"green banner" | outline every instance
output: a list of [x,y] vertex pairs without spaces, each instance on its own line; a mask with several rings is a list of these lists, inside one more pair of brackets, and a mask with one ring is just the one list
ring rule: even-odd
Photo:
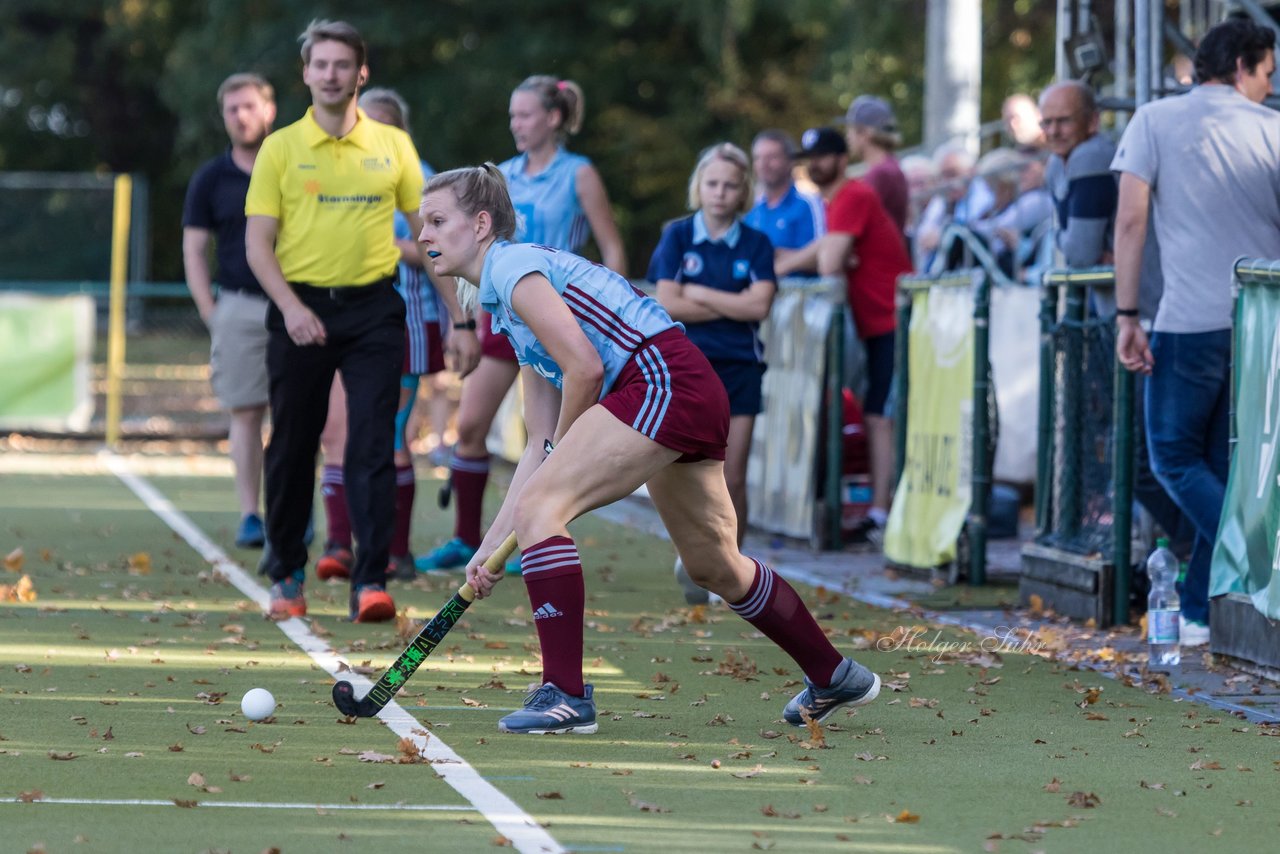
[[1255,284],[1241,287],[1234,337],[1235,444],[1218,537],[1213,556],[1210,596],[1239,592],[1249,596],[1258,610],[1270,619],[1280,620],[1280,454],[1276,453],[1280,444],[1280,286]]
[[94,302],[88,295],[54,298],[4,292],[0,297],[0,429],[86,430],[92,413],[92,400],[89,383],[94,332]]
[[968,288],[937,287],[914,294],[909,337],[906,457],[885,533],[884,552],[890,561],[904,566],[935,567],[955,559],[956,542],[971,504],[971,490],[974,332],[972,291]]

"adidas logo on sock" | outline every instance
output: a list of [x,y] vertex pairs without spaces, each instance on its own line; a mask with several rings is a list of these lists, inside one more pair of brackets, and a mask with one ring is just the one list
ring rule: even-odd
[[548,601],[534,611],[534,620],[560,617],[564,614],[557,609]]

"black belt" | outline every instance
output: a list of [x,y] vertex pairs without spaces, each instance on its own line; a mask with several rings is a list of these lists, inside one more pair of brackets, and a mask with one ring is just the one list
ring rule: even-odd
[[368,298],[385,292],[386,288],[394,288],[398,276],[394,275],[363,285],[337,286],[317,286],[299,282],[289,282],[290,286],[300,297],[324,297],[339,302],[352,302]]

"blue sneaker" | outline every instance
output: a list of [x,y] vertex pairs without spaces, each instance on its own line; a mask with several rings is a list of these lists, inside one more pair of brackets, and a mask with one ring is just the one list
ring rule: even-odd
[[784,708],[783,717],[786,722],[795,726],[805,725],[802,709],[816,722],[823,722],[841,707],[865,705],[875,699],[881,687],[880,677],[850,658],[845,658],[833,675],[831,687],[818,688],[806,677],[806,688],[793,697]]
[[525,697],[524,709],[505,716],[499,722],[499,730],[503,732],[525,734],[548,734],[569,733],[592,734],[598,730],[592,685],[586,684],[582,698],[570,696],[552,683],[547,682]]
[[517,551],[507,560],[504,566],[504,570],[507,575],[519,575],[522,573],[521,554]]
[[477,547],[469,546],[459,538],[455,537],[427,554],[417,558],[414,563],[418,572],[435,572],[465,568],[477,551]]
[[262,548],[265,542],[265,532],[262,519],[256,513],[251,513],[244,516],[241,520],[236,534],[235,545],[239,548]]

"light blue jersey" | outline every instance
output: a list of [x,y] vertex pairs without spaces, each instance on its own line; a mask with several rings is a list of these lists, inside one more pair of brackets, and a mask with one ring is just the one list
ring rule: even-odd
[[[422,268],[400,262],[396,287],[406,304],[406,324],[413,328],[420,327],[424,322],[438,321],[441,315],[436,291]],[[408,239],[416,242],[418,235],[412,234],[408,221],[401,211],[396,210],[394,214],[394,234],[397,239]],[[435,174],[435,170],[423,161],[421,167],[424,180]]]
[[523,277],[534,272],[543,274],[568,305],[580,327],[601,358],[605,373],[600,398],[605,396],[642,342],[668,329],[679,326],[656,300],[648,297],[615,272],[569,252],[538,245],[498,241],[487,251],[479,289],[479,303],[491,314],[493,331],[507,335],[521,365],[529,365],[557,388],[562,388],[563,371],[511,306],[512,291]]
[[517,215],[516,241],[576,251],[585,244],[590,228],[576,192],[576,176],[581,167],[590,163],[587,158],[569,152],[561,147],[544,170],[534,176],[527,173],[528,157],[522,154],[501,164],[499,168],[506,178],[510,195]]

